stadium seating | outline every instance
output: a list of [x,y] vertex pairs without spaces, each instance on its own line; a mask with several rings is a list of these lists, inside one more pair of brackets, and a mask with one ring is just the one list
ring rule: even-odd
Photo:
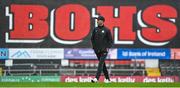
[[160,68],[162,76],[171,76],[176,75],[180,77],[180,61],[178,60],[161,60],[160,63]]
[[[13,62],[13,66],[5,66],[5,61],[1,61],[0,63],[0,67],[5,71],[2,71],[2,75],[7,76],[32,76],[30,75],[37,76],[55,76],[70,75],[89,76],[94,76],[97,69],[98,64],[98,60],[95,59],[91,60],[82,60],[84,59],[78,60],[71,59],[67,60],[14,60]],[[155,76],[179,76],[180,78],[180,61],[168,60],[160,60],[159,63],[159,68],[147,69],[146,70],[144,61],[128,60],[106,60],[106,65],[108,69],[111,76]]]
[[[13,62],[13,66],[9,67],[5,66],[3,62],[0,64],[3,66],[4,70],[4,75],[11,75],[9,76],[16,75],[20,76],[23,75],[28,75],[26,76],[33,75],[48,76],[67,75],[79,75],[88,76],[95,75],[95,73],[97,69],[98,64],[98,60],[94,59],[95,60],[78,60],[70,59],[68,60],[14,60]],[[121,60],[120,60],[106,60],[106,65],[108,69],[110,74],[115,76],[122,75],[126,76],[139,75],[145,75],[145,71],[144,62],[142,61]]]
[[0,76],[2,76],[2,68],[0,66]]
[[146,68],[147,76],[161,76],[160,69],[158,68]]

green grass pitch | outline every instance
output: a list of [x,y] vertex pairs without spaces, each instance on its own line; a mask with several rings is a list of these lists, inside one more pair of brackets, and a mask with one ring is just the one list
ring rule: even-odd
[[180,83],[70,83],[54,82],[42,82],[38,83],[22,82],[0,82],[0,88],[23,88],[27,87],[28,88],[57,88],[62,87],[67,88],[71,87],[75,88],[90,87],[88,88],[92,87],[91,88],[97,87],[95,88],[102,88],[104,87],[111,88],[115,87],[118,88],[122,87],[127,88],[133,87],[140,88],[138,87],[144,88],[142,87],[147,87],[152,88],[150,87],[157,88],[169,88],[167,87],[176,88],[180,88]]

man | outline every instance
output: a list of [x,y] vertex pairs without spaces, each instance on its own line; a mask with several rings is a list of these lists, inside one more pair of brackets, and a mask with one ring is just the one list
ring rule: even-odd
[[103,16],[99,16],[97,19],[96,17],[97,21],[98,27],[94,28],[93,33],[92,31],[91,41],[93,48],[97,57],[99,61],[98,67],[96,75],[96,77],[92,80],[90,81],[94,83],[98,81],[102,71],[103,71],[104,74],[106,79],[105,78],[105,82],[110,82],[110,80],[108,72],[105,64],[105,60],[108,53],[109,48],[111,48],[113,43],[113,41],[110,30],[104,26],[105,18]]

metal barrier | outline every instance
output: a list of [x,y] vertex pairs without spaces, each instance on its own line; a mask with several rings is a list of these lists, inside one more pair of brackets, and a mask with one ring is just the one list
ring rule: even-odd
[[[95,75],[95,73],[97,69],[18,69],[20,70],[14,69],[7,69],[9,70],[4,70],[4,76],[9,76],[7,75],[14,76],[30,76],[34,75],[43,76],[55,76],[60,75],[58,76],[65,75],[75,75],[73,76],[79,75],[83,75],[81,76],[85,75],[89,76],[91,75]],[[145,76],[145,69],[109,69],[109,73],[112,75],[122,75],[119,73],[127,72],[128,74],[126,75],[133,76],[134,76],[136,72],[142,72],[142,75],[140,76]]]

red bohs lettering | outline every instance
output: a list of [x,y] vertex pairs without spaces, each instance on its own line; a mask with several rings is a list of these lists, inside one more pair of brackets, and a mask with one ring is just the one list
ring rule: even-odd
[[[169,5],[154,5],[150,6],[145,9],[137,11],[137,6],[120,6],[119,8],[115,8],[112,6],[97,6],[97,8],[91,8],[96,10],[89,11],[85,6],[78,4],[66,4],[52,10],[49,12],[47,7],[42,5],[25,5],[13,4],[9,7],[6,7],[6,14],[9,18],[9,29],[10,31],[6,33],[6,43],[39,43],[43,41],[49,34],[53,40],[59,43],[68,44],[76,44],[82,42],[84,38],[86,38],[89,34],[91,29],[90,27],[91,25],[90,20],[93,16],[97,16],[97,14],[93,14],[91,18],[90,12],[95,13],[101,14],[106,18],[105,25],[110,29],[114,39],[114,44],[134,44],[134,41],[138,39],[143,43],[147,45],[154,46],[162,46],[168,44],[170,40],[172,40],[177,34],[177,27],[175,24],[177,16],[177,10]],[[133,25],[140,25],[141,29],[135,29]],[[136,18],[133,17],[137,17],[137,21]]]

